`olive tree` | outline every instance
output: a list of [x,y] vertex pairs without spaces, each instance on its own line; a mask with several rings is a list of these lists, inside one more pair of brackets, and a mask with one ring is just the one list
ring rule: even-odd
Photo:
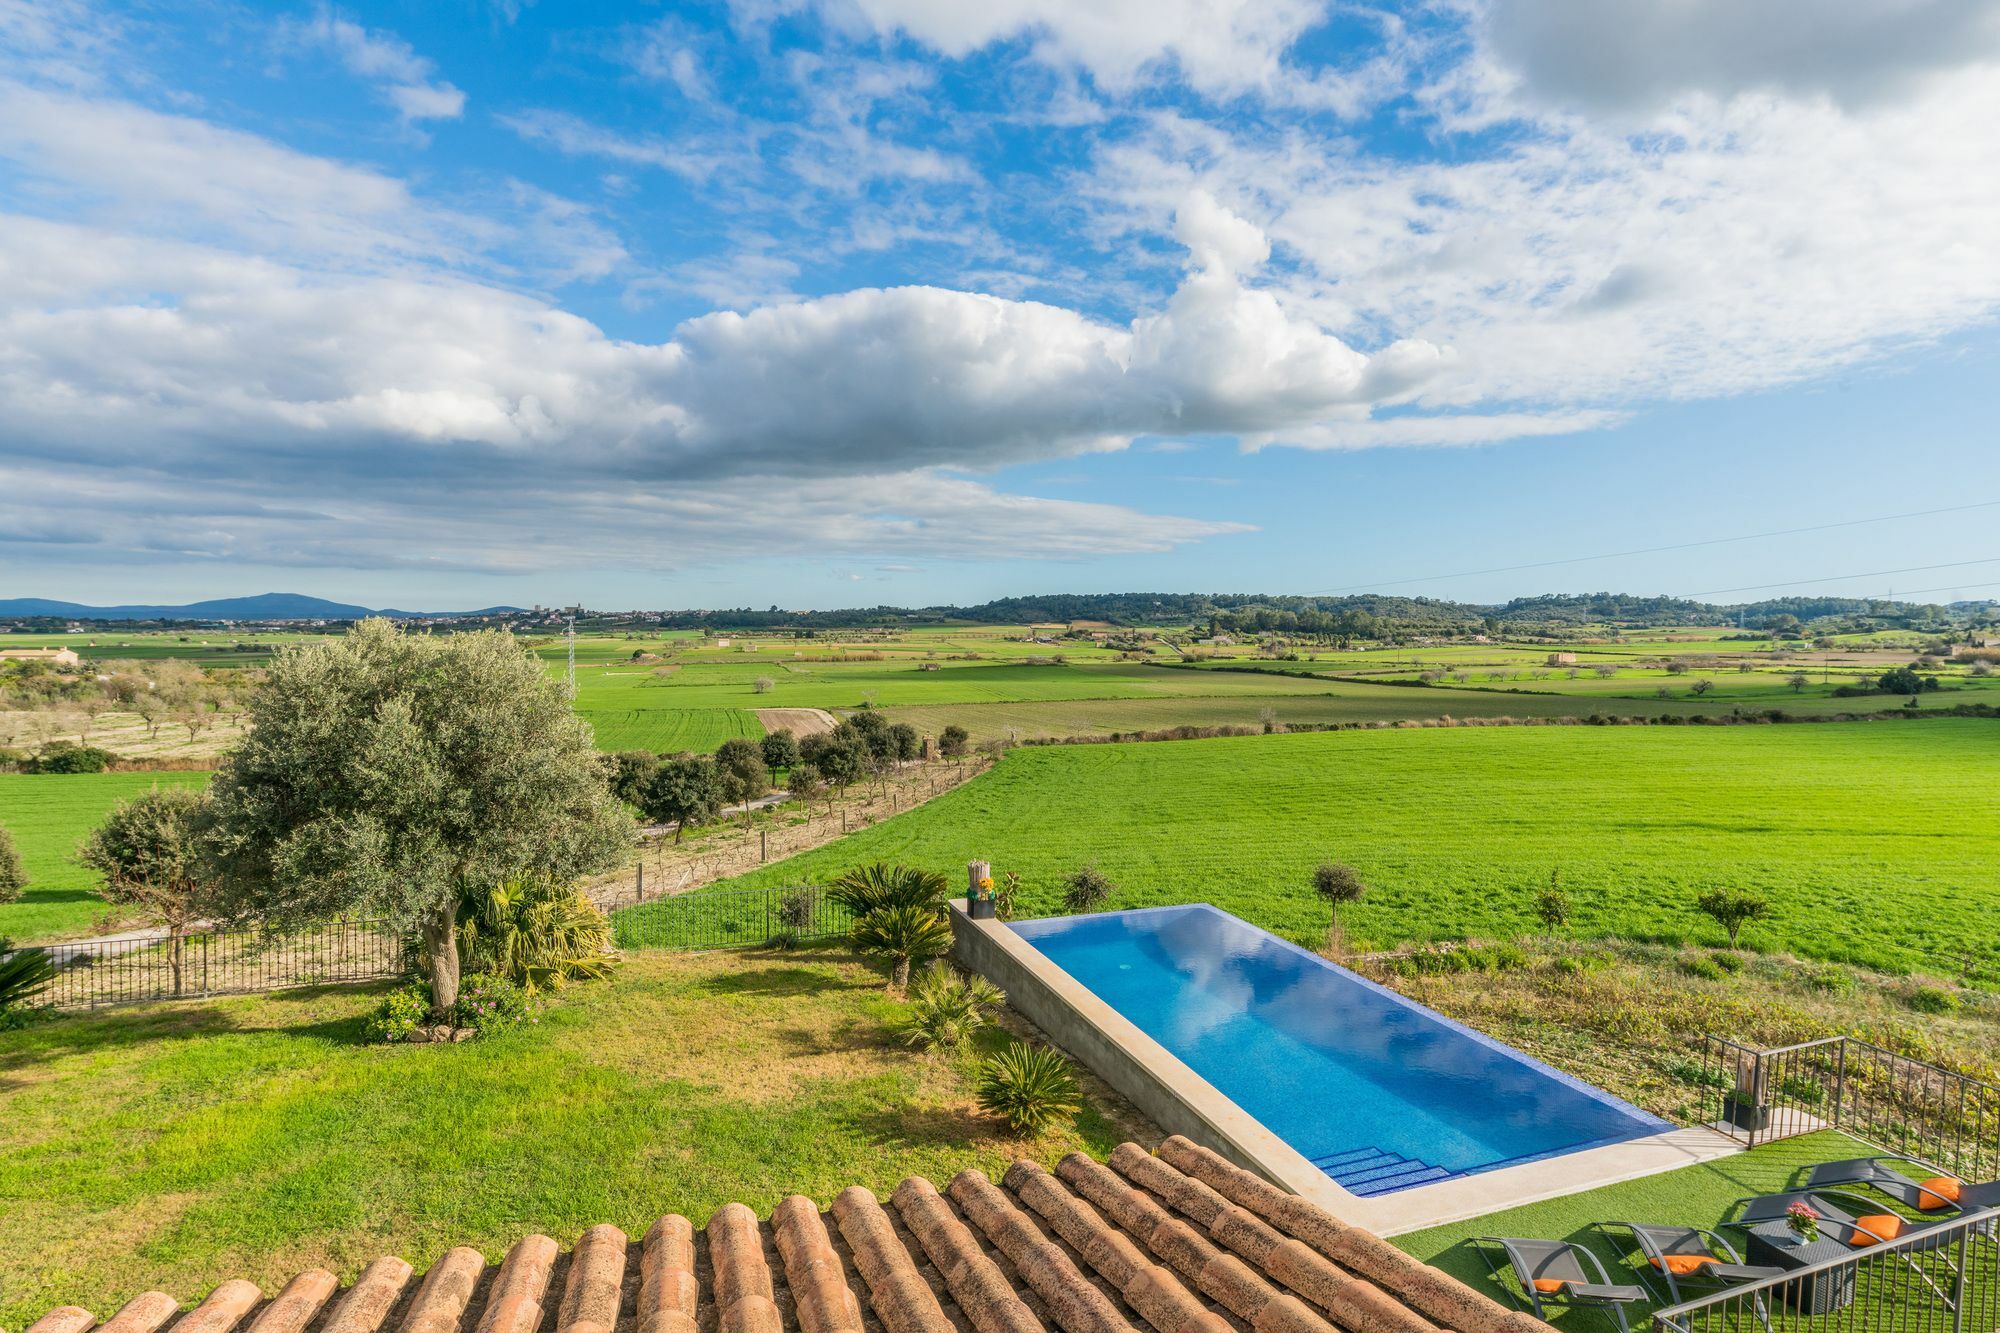
[[725,798],[731,803],[740,805],[746,830],[751,822],[752,804],[770,790],[770,776],[758,744],[745,738],[737,737],[726,741],[716,750],[715,763]]
[[560,685],[504,630],[436,636],[403,633],[387,621],[371,618],[337,641],[280,649],[252,703],[249,736],[226,759],[215,781],[217,855],[224,872],[224,898],[234,914],[283,923],[368,911],[420,932],[435,1010],[454,1004],[460,979],[455,913],[462,898],[518,876],[565,880],[611,866],[632,843],[632,821],[608,786],[607,767]]
[[183,993],[183,940],[189,929],[217,906],[215,878],[206,856],[206,843],[215,812],[208,792],[188,787],[155,788],[116,806],[97,829],[78,847],[78,862],[103,874],[102,896],[113,905],[133,908],[168,929],[168,956],[174,995]]
[[714,817],[723,800],[722,783],[715,760],[707,755],[682,755],[663,760],[645,792],[641,807],[649,820],[675,824],[675,843],[680,842],[686,829],[706,822]]

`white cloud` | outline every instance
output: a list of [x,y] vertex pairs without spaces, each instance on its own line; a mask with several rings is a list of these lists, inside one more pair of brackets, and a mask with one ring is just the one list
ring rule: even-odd
[[452,84],[436,79],[434,64],[393,33],[367,29],[329,8],[321,8],[310,21],[289,23],[280,28],[281,36],[289,45],[320,48],[333,54],[350,73],[377,86],[381,96],[393,106],[405,123],[434,119],[458,119],[463,113],[466,95]]

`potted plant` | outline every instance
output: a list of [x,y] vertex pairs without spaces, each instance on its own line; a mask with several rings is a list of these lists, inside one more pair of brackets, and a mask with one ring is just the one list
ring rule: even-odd
[[966,898],[967,914],[974,919],[993,919],[997,915],[993,880],[990,864],[983,862],[973,862],[968,865],[968,890]]
[[1753,1060],[1746,1065],[1739,1065],[1735,1074],[1735,1086],[1723,1096],[1723,1114],[1726,1121],[1736,1128],[1753,1132],[1762,1130],[1768,1126],[1770,1109],[1763,1095],[1763,1077],[1760,1063]]
[[1796,1201],[1786,1208],[1784,1220],[1787,1228],[1799,1244],[1810,1244],[1818,1241],[1821,1235],[1819,1225],[1821,1214],[1805,1201]]

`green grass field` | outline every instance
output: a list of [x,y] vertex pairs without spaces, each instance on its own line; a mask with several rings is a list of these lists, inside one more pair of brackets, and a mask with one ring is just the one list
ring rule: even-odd
[[753,713],[738,709],[714,708],[683,709],[673,708],[642,709],[602,706],[580,702],[578,711],[592,726],[598,748],[605,751],[643,749],[662,754],[680,751],[711,752],[727,740],[737,737],[760,738],[765,731]]
[[902,1048],[886,1025],[903,1006],[885,996],[880,972],[839,954],[808,954],[631,955],[609,983],[575,986],[536,1023],[458,1046],[366,1046],[358,1038],[374,991],[336,989],[105,1012],[0,1035],[0,1325],[18,1329],[55,1304],[80,1303],[105,1317],[130,1296],[157,1286],[192,1305],[224,1277],[249,1277],[271,1292],[298,1270],[322,1264],[349,1281],[374,1256],[399,1253],[422,1270],[453,1244],[473,1244],[494,1262],[522,1235],[540,1230],[570,1243],[587,1226],[611,1221],[636,1237],[667,1211],[704,1222],[721,1203],[738,1200],[765,1214],[785,1195],[800,1191],[824,1204],[856,1182],[885,1194],[910,1173],[944,1182],[966,1166],[998,1174],[1023,1153],[1050,1162],[1079,1147],[1102,1157],[1121,1135],[1094,1109],[1023,1143],[973,1107],[972,1074],[978,1056],[1006,1040],[992,1028],[964,1055],[929,1057]]
[[207,772],[48,774],[44,775],[0,774],[0,823],[12,833],[30,879],[29,887],[18,902],[0,904],[0,936],[24,942],[86,933],[111,911],[95,891],[99,875],[74,863],[74,849],[118,802],[157,786],[196,785],[209,781]]
[[734,881],[744,885],[822,878],[878,856],[952,871],[974,857],[1022,874],[1029,911],[1054,910],[1061,876],[1093,860],[1120,886],[1113,907],[1205,900],[1300,940],[1318,941],[1326,918],[1307,881],[1319,860],[1351,861],[1371,885],[1368,897],[1342,914],[1352,940],[1374,944],[1535,930],[1531,898],[1559,866],[1581,933],[1721,942],[1721,930],[1691,909],[1698,891],[1725,886],[1767,894],[1775,916],[1744,931],[1747,945],[1888,968],[1957,971],[1971,954],[1979,976],[2000,977],[2000,906],[1992,832],[2000,823],[2000,727],[1984,720],[1723,727],[1583,727],[1428,728],[1013,750],[991,774],[848,839]]

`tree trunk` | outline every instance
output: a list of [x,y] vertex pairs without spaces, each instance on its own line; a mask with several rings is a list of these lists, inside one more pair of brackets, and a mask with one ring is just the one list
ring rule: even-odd
[[169,958],[174,996],[179,997],[184,994],[184,963],[182,929],[180,923],[169,923]]
[[429,959],[430,983],[433,997],[432,1014],[434,1021],[443,1021],[446,1013],[455,1003],[458,996],[460,973],[454,902],[436,908],[424,924],[423,931],[426,950]]
[[895,959],[892,974],[892,985],[900,992],[906,992],[909,984],[912,962],[909,956],[900,956]]

